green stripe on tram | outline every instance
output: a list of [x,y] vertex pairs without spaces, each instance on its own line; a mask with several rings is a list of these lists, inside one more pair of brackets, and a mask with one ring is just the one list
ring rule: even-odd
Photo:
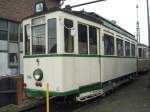
[[[97,83],[92,84],[79,87],[79,89],[71,90],[72,91],[60,92],[50,91],[49,94],[49,96],[66,96],[76,94],[84,93],[85,92],[89,92],[94,90],[98,90],[102,89],[102,84],[99,82]],[[25,91],[28,95],[33,96],[44,96],[45,95],[45,91],[41,90],[30,89],[26,88]]]
[[44,57],[96,57],[109,58],[137,58],[135,57],[131,57],[127,56],[129,57],[125,56],[114,56],[100,55],[94,55],[80,54],[55,54],[51,55],[27,55],[23,57],[26,58],[31,58]]

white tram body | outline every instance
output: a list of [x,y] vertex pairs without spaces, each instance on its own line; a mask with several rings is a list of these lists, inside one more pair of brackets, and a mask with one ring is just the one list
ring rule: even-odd
[[138,43],[137,48],[138,56],[137,57],[138,61],[137,65],[138,69],[138,73],[141,73],[149,71],[150,65],[149,55],[149,51],[148,46],[144,45],[145,44]]
[[[49,92],[50,96],[63,96],[74,95],[78,96],[78,100],[80,100],[84,97],[94,94],[102,94],[107,91],[127,81],[131,78],[136,74],[137,70],[136,50],[137,42],[134,36],[118,26],[103,18],[99,16],[94,13],[90,13],[82,11],[70,11],[63,9],[53,9],[43,14],[37,15],[27,18],[23,20],[24,52],[24,57],[23,61],[24,65],[24,79],[26,86],[26,92],[30,95],[36,96],[40,95],[44,95],[45,87],[46,83],[50,84],[49,85]],[[44,40],[35,40],[39,38],[38,37]],[[38,53],[34,52],[37,51]]]

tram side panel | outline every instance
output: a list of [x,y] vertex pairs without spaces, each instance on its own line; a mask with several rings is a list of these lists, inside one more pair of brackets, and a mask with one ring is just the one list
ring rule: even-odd
[[145,72],[149,70],[149,63],[150,63],[149,59],[138,59],[138,72]]
[[107,81],[110,81],[114,79],[123,77],[129,75],[133,73],[136,73],[137,70],[136,65],[136,58],[117,58],[105,57],[107,58],[103,58],[101,59],[102,65],[101,64],[102,68],[102,76],[101,74],[102,78],[102,81],[103,83]]
[[90,57],[76,57],[72,58],[73,57],[69,58],[64,58],[63,64],[64,62],[63,71],[64,69],[63,78],[64,86],[64,90],[67,91],[74,89],[79,89],[81,87],[90,85],[100,82],[100,68],[98,58]]
[[149,50],[148,52],[148,46],[144,45],[145,44],[138,43],[138,46],[137,51],[138,55],[137,58],[138,56],[137,61],[138,61],[137,65],[138,69],[138,73],[141,73],[146,72],[150,69],[149,64],[150,66],[150,61],[148,57],[150,56],[148,56],[149,52],[148,54]]

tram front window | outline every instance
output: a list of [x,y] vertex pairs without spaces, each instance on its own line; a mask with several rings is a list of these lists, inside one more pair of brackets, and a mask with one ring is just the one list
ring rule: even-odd
[[45,54],[45,26],[44,22],[45,18],[44,17],[40,17],[40,18],[33,19],[32,22],[32,26],[33,24],[32,29],[32,53],[35,54]]

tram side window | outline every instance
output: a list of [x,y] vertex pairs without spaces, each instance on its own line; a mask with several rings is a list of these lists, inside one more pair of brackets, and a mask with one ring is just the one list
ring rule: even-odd
[[146,52],[146,57],[148,60],[149,56],[149,49],[147,47]]
[[138,48],[138,57],[141,58],[142,58],[142,48]]
[[29,25],[25,25],[24,30],[25,32],[25,36],[24,34],[25,38],[24,40],[25,42],[24,41],[25,47],[25,54],[27,54],[25,55],[30,54],[30,25],[28,24]]
[[125,52],[126,56],[130,56],[130,43],[129,42],[125,42]]
[[55,18],[53,19],[49,19],[48,22],[48,53],[56,53],[57,51],[57,32],[56,23],[56,19]]
[[133,44],[131,44],[131,51],[133,58],[135,55],[135,45]]
[[45,30],[44,17],[40,17],[40,18],[33,19],[32,22],[32,26],[33,24],[32,29],[32,50],[33,54],[44,54],[45,52]]
[[143,58],[146,58],[146,48],[143,48]]
[[87,33],[87,26],[82,24],[78,24],[78,34],[79,48],[79,53],[82,54],[87,54],[88,52],[88,46]]
[[95,27],[89,26],[89,42],[90,54],[97,54],[97,29]]
[[64,19],[64,36],[65,48],[65,52],[70,53],[72,53],[74,50],[74,39],[72,35],[71,34],[71,28],[73,28],[73,21],[66,19]]
[[117,44],[117,55],[120,56],[124,56],[124,49],[123,44],[123,40],[117,38],[116,40]]
[[114,55],[114,40],[113,36],[106,34],[104,34],[104,55]]

